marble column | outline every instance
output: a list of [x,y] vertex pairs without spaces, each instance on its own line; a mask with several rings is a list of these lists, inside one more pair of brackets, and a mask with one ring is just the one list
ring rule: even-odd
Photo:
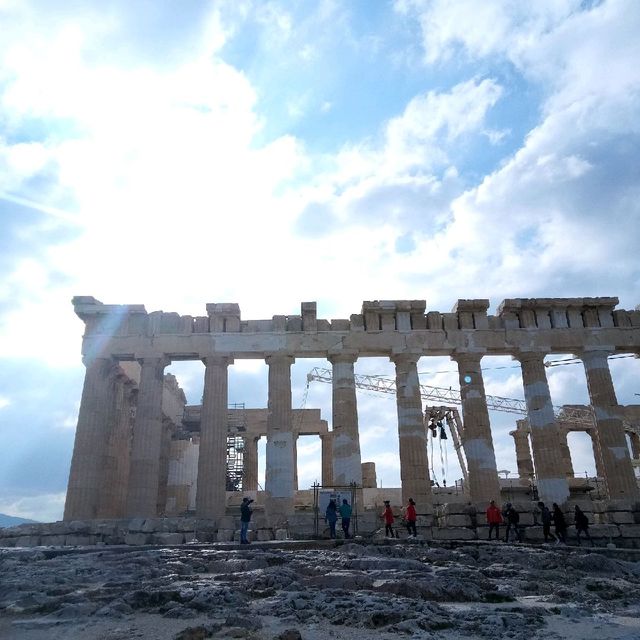
[[529,433],[528,429],[518,428],[509,433],[514,439],[518,472],[519,477],[524,480],[529,481],[533,480],[534,476],[534,471],[529,442]]
[[243,466],[243,474],[242,487],[243,491],[258,491],[258,445],[259,437],[248,435],[243,438],[244,443]]
[[294,362],[294,358],[286,355],[272,355],[265,358],[269,368],[268,381],[268,405],[265,486],[266,502],[265,500],[266,514],[271,527],[278,528],[286,527],[288,519],[293,513],[294,505],[294,480],[293,435],[291,396],[291,366]]
[[101,492],[103,488],[103,473],[105,462],[105,451],[107,447],[109,410],[113,395],[113,378],[114,362],[109,358],[92,358],[84,357],[86,371],[78,418],[64,512],[64,520],[79,520],[96,518],[99,507]]
[[574,472],[570,450],[568,443],[568,430],[560,425],[558,432],[561,456],[563,463],[565,475],[569,478],[574,478]]
[[196,500],[196,515],[201,518],[218,518],[225,515],[226,505],[227,442],[228,428],[228,366],[234,362],[231,358],[223,356],[211,356],[203,358],[205,373],[203,403],[202,407]]
[[561,449],[560,439],[545,371],[543,353],[526,352],[515,356],[521,364],[525,399],[527,406],[539,499],[548,504],[555,502],[561,505],[569,498],[569,489]]
[[500,501],[500,487],[485,391],[481,367],[482,354],[470,353],[457,353],[451,356],[458,366],[464,430],[463,435],[463,447],[467,463],[469,479],[469,494],[472,502],[486,504],[491,500]]
[[158,492],[156,512],[162,516],[166,515],[167,501],[167,488],[169,472],[169,459],[172,435],[175,428],[171,420],[163,416],[162,425],[162,437],[160,453],[159,473]]
[[593,430],[588,432],[591,439],[592,444],[592,448],[596,472],[596,477],[603,479],[605,474],[602,457],[600,446],[595,430]]
[[132,413],[137,393],[137,384],[129,378],[120,370],[116,376],[111,412],[109,419],[109,432],[106,450],[103,480],[103,487],[100,497],[100,505],[96,517],[108,519],[121,518],[125,517],[127,488],[129,482],[130,448],[133,425]]
[[325,487],[331,487],[333,484],[333,457],[332,436],[332,432],[324,434],[320,434],[321,444],[322,468],[322,473],[321,484]]
[[126,510],[127,517],[157,517],[160,459],[163,434],[162,427],[162,399],[164,383],[164,369],[170,361],[163,357],[148,357],[140,359],[141,366],[137,410],[134,426]]
[[630,432],[629,435],[631,447],[632,455],[633,459],[640,459],[640,435],[634,432]]
[[357,355],[344,353],[328,356],[332,366],[332,390],[333,482],[335,486],[347,486],[354,483],[362,487],[361,454],[360,450],[354,366]]
[[403,504],[407,504],[410,497],[414,499],[419,513],[431,513],[433,503],[427,453],[427,439],[422,410],[422,404],[417,367],[417,363],[420,356],[416,354],[399,354],[391,357],[396,369],[396,395],[398,422],[401,485]]
[[294,485],[294,490],[299,490],[298,479],[298,460],[297,443],[299,438],[299,434],[295,433],[293,435],[293,455]]
[[636,482],[626,441],[620,408],[618,404],[608,364],[606,351],[588,351],[579,355],[584,365],[590,399],[595,418],[595,429],[602,459],[605,485],[609,499],[638,499],[640,493]]

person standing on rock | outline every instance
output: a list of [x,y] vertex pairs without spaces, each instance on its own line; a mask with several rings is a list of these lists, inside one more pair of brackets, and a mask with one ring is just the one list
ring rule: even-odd
[[417,519],[417,515],[415,506],[415,502],[413,498],[409,498],[407,506],[405,510],[405,516],[406,526],[408,531],[409,537],[416,537],[417,535],[416,523]]
[[381,515],[385,523],[385,537],[392,537],[390,538],[398,537],[394,533],[393,525],[394,521],[394,517],[392,509],[390,505],[390,501],[386,500],[388,501],[384,501],[385,507],[384,511]]
[[344,534],[345,539],[349,539],[351,537],[349,533],[350,521],[352,513],[352,509],[347,500],[343,498],[342,504],[339,509],[341,518],[341,524]]
[[326,509],[325,514],[325,521],[329,524],[330,534],[331,539],[336,539],[336,524],[338,515],[337,514],[337,508],[335,500],[331,499]]
[[489,505],[486,511],[486,516],[489,527],[488,541],[492,539],[492,533],[495,529],[495,539],[498,540],[500,539],[499,526],[502,521],[502,515],[499,508],[496,505],[494,500],[491,500]]
[[545,506],[544,502],[540,501],[537,503],[540,510],[543,529],[544,541],[545,543],[548,542],[550,537],[554,539],[557,544],[560,541],[551,533],[550,528],[552,520],[552,516],[550,510]]
[[522,542],[521,533],[519,526],[519,513],[513,506],[511,503],[506,503],[505,508],[506,531],[505,536],[505,542],[509,543],[509,535],[512,528],[518,542]]
[[561,542],[566,544],[566,540],[567,528],[566,520],[564,514],[557,503],[553,503],[553,517],[555,528],[555,533],[557,537]]
[[252,510],[249,505],[254,501],[246,497],[242,501],[241,508],[240,506],[241,514],[241,518],[240,541],[241,544],[249,544],[247,535],[252,512]]
[[577,541],[578,545],[581,545],[581,540],[580,536],[581,532],[584,533],[587,539],[591,543],[591,547],[595,545],[590,535],[589,530],[589,521],[587,515],[582,511],[578,505],[575,505],[574,520],[576,531]]

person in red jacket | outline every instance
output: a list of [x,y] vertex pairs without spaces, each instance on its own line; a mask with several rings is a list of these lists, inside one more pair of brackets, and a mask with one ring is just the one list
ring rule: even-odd
[[384,501],[385,506],[384,510],[381,515],[384,520],[385,524],[385,537],[398,537],[394,533],[393,525],[394,521],[394,517],[392,509],[390,505],[390,501]]
[[416,523],[417,517],[415,505],[413,498],[409,498],[407,506],[405,510],[405,516],[406,526],[408,531],[409,537],[413,537],[417,536]]
[[502,516],[500,510],[496,505],[494,500],[491,500],[489,506],[486,511],[486,515],[489,526],[489,531],[488,540],[491,540],[492,533],[495,529],[496,535],[496,540],[499,540],[499,526],[502,521]]

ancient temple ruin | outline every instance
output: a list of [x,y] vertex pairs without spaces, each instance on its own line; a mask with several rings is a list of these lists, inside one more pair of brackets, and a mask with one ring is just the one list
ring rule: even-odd
[[[75,311],[85,324],[82,352],[86,370],[65,508],[65,521],[104,518],[152,518],[165,513],[168,503],[185,505],[172,484],[169,461],[181,458],[169,448],[181,446],[175,430],[184,428],[184,400],[164,375],[165,366],[176,360],[201,360],[205,365],[203,403],[198,409],[198,459],[195,488],[195,516],[212,520],[225,517],[229,420],[227,369],[236,359],[262,359],[268,366],[268,409],[253,417],[254,425],[243,435],[243,489],[257,489],[256,438],[266,435],[265,516],[272,528],[294,520],[296,481],[295,446],[297,434],[291,400],[291,364],[300,358],[325,358],[332,364],[332,431],[318,414],[311,417],[310,429],[323,438],[323,484],[363,486],[363,469],[359,441],[354,362],[370,357],[388,357],[395,365],[402,502],[413,496],[424,514],[432,513],[433,493],[426,447],[427,438],[416,363],[421,357],[449,356],[458,366],[464,427],[461,436],[468,473],[464,499],[481,506],[501,493],[481,367],[482,356],[509,355],[520,362],[528,417],[513,431],[521,477],[534,476],[539,497],[546,502],[566,503],[570,496],[566,430],[554,414],[543,358],[551,354],[572,354],[584,364],[593,419],[590,428],[597,468],[608,500],[637,504],[640,495],[624,430],[631,433],[634,457],[640,456],[638,410],[619,407],[607,360],[611,354],[640,354],[640,310],[617,310],[618,298],[507,299],[500,304],[496,315],[488,315],[489,300],[459,300],[450,313],[427,310],[425,300],[365,301],[360,312],[347,319],[319,319],[315,302],[302,302],[300,315],[277,315],[265,320],[242,320],[238,304],[207,303],[206,315],[195,317],[159,311],[147,312],[143,305],[109,305],[84,295],[73,299]],[[167,385],[179,401],[167,402]]]

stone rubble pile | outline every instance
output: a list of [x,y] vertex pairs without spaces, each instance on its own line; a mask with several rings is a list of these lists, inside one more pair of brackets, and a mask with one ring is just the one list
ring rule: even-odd
[[[260,639],[330,637],[365,638],[375,631],[378,638],[405,636],[452,638],[508,638],[531,640],[555,618],[598,621],[604,616],[621,615],[638,618],[640,611],[640,565],[634,552],[577,550],[559,546],[540,548],[494,544],[461,544],[456,548],[431,547],[424,544],[383,543],[377,544],[346,543],[336,546],[313,543],[275,543],[228,550],[202,545],[168,548],[109,547],[73,549],[5,549],[0,552],[0,617],[10,620],[13,629],[52,629],[59,625],[82,624],[85,638],[95,624],[121,625],[139,614],[158,616],[157,629],[163,629],[162,618],[180,623],[181,630],[171,638],[240,637]],[[325,636],[313,634],[323,628]]]

